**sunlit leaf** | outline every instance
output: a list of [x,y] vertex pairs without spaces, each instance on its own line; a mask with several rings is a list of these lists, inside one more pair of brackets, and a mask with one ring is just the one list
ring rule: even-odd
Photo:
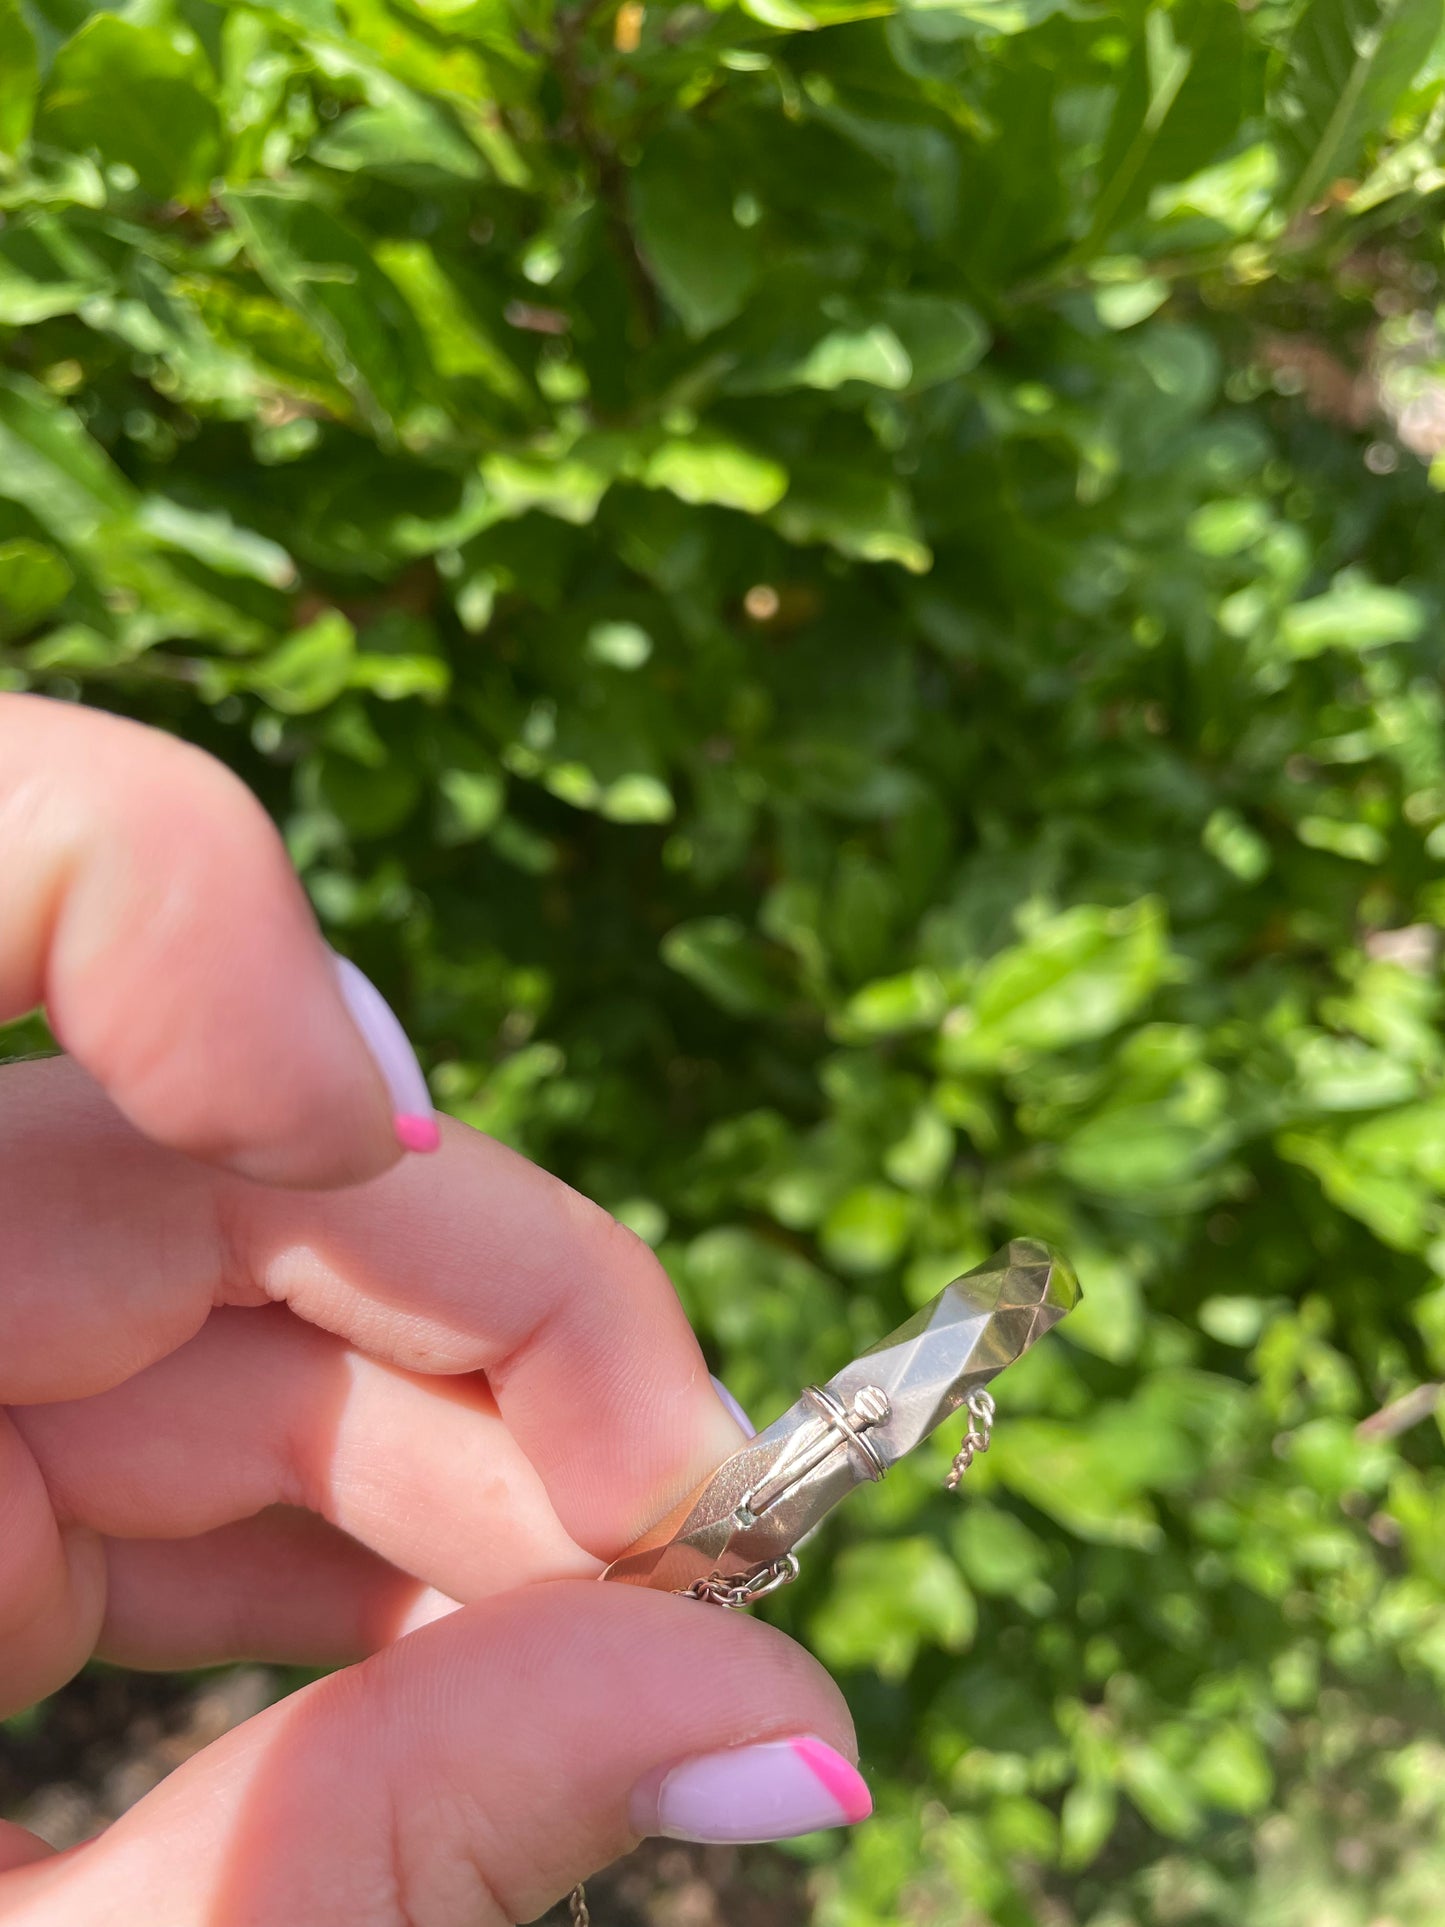
[[72,570],[55,550],[25,537],[0,543],[0,638],[21,633],[63,600],[74,579]]
[[58,51],[42,92],[36,134],[49,144],[95,150],[105,164],[129,168],[144,190],[157,198],[197,202],[205,200],[221,159],[221,130],[203,54],[193,35],[140,24],[107,11],[93,14]]
[[977,1625],[977,1611],[970,1589],[951,1560],[932,1538],[919,1537],[890,1542],[882,1559],[877,1548],[855,1547],[840,1560],[838,1584],[829,1603],[812,1617],[811,1633],[821,1658],[835,1668],[866,1666],[891,1681],[904,1678],[924,1642],[955,1653],[969,1645]]
[[758,273],[756,243],[735,218],[733,196],[725,176],[704,163],[698,133],[679,129],[650,143],[632,176],[631,189],[639,242],[654,275],[691,334],[702,335],[737,315]]
[[1445,22],[1440,0],[1310,0],[1294,30],[1276,96],[1278,122],[1292,166],[1288,206],[1293,214],[1309,208],[1338,179],[1356,169],[1366,140],[1380,137],[1398,100],[1424,60]]
[[16,0],[0,0],[0,154],[16,154],[27,140],[33,118],[39,78],[38,57],[34,38]]
[[1126,910],[1112,911],[1081,905],[1037,925],[1022,942],[1000,954],[986,967],[968,1003],[951,1014],[945,1025],[941,1056],[950,1067],[995,1063],[1012,1055],[1059,1048],[1110,1032],[1159,986],[1168,972],[1168,955],[1162,907],[1157,901],[1143,900]]

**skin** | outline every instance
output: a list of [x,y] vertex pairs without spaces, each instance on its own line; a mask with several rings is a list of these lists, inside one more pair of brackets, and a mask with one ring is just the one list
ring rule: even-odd
[[22,1829],[0,1822],[0,1927],[485,1927],[534,1917],[586,1873],[631,1848],[630,1790],[675,1761],[755,1740],[810,1733],[856,1759],[851,1723],[835,1686],[803,1651],[765,1625],[660,1594],[593,1583],[600,1566],[740,1443],[666,1277],[648,1249],[588,1201],[506,1149],[452,1122],[435,1158],[401,1157],[385,1089],[343,1005],[308,906],[270,821],[235,778],[190,748],[133,724],[31,697],[0,696],[0,1022],[43,1003],[67,1056],[0,1069],[0,1714],[57,1689],[90,1655],[160,1669],[243,1657],[346,1666],[239,1728],[182,1767],[102,1836],[60,1856]]

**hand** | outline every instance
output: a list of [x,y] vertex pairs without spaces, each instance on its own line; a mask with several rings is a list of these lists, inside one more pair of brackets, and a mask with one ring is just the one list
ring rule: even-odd
[[102,1836],[62,1856],[0,1822],[0,1924],[13,1927],[475,1927],[528,1919],[648,1831],[722,1840],[776,1837],[860,1817],[867,1809],[845,1706],[813,1660],[765,1624],[678,1598],[594,1582],[601,1565],[740,1443],[665,1276],[646,1247],[577,1194],[497,1144],[448,1121],[436,1157],[402,1156],[433,1137],[424,1084],[395,1021],[365,981],[337,974],[269,821],[233,777],[188,747],[119,720],[27,697],[0,696],[0,1022],[42,1003],[69,1056],[0,1070],[0,1713],[57,1688],[94,1652],[129,1666],[179,1668],[239,1657],[349,1665],[263,1713],[182,1767]]

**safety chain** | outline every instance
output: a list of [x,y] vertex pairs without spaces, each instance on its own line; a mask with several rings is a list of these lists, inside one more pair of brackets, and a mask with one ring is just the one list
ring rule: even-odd
[[977,1390],[969,1395],[965,1403],[965,1409],[969,1418],[969,1428],[954,1459],[946,1480],[947,1489],[955,1490],[978,1454],[988,1451],[992,1438],[992,1430],[996,1409],[992,1396],[985,1390]]
[[780,1559],[769,1563],[750,1575],[726,1577],[716,1574],[698,1580],[685,1590],[685,1595],[730,1608],[740,1608],[757,1602],[791,1583],[799,1576],[800,1566],[796,1555],[790,1551]]
[[[696,1581],[681,1594],[730,1608],[739,1608],[753,1604],[793,1582],[799,1575],[800,1568],[796,1553],[790,1552],[747,1576],[725,1576],[714,1574]],[[955,1491],[977,1455],[990,1449],[996,1405],[988,1391],[980,1389],[970,1394],[964,1405],[970,1424],[946,1478],[947,1489]],[[583,1884],[579,1883],[570,1896],[571,1927],[592,1927]]]

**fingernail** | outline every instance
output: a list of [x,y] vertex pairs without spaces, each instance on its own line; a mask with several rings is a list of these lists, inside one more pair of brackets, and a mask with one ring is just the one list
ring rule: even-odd
[[756,1436],[757,1429],[746,1412],[727,1387],[718,1377],[710,1374],[710,1379],[719,1398],[725,1408],[749,1438]]
[[816,1737],[802,1736],[724,1750],[695,1758],[645,1779],[634,1792],[630,1818],[635,1833],[708,1843],[758,1843],[862,1822],[872,1812],[872,1799],[860,1774],[838,1752]]
[[359,968],[347,958],[331,952],[343,998],[383,1078],[393,1106],[393,1127],[398,1142],[408,1151],[423,1153],[437,1150],[441,1142],[440,1133],[425,1077],[401,1024],[381,994]]

